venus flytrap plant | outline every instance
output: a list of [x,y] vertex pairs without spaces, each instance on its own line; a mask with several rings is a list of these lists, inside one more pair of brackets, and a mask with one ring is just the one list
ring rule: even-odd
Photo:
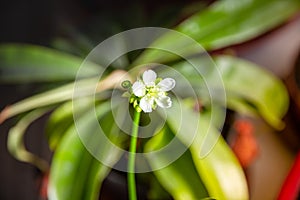
[[152,70],[147,70],[142,74],[142,79],[138,79],[137,81],[132,84],[129,80],[122,82],[122,87],[129,90],[123,94],[124,97],[129,97],[129,103],[133,104],[134,109],[134,118],[133,122],[131,138],[130,142],[128,162],[128,191],[130,200],[136,200],[136,186],[134,173],[135,167],[135,156],[139,125],[141,112],[149,113],[156,109],[158,106],[162,108],[169,108],[172,106],[172,102],[171,98],[167,96],[167,92],[173,89],[176,83],[174,79],[170,78],[157,78],[157,74]]
[[[105,159],[103,163],[92,156],[77,133],[75,126],[84,127],[83,136],[97,136],[94,126],[90,126],[95,118],[95,123],[105,124],[105,133],[110,137],[119,139],[116,143],[124,150],[127,146],[126,141],[118,137],[122,130],[114,131],[118,125],[114,121],[113,111],[108,109],[109,101],[113,100],[108,96],[95,100],[96,112],[95,117],[88,104],[80,110],[76,123],[73,117],[74,107],[69,105],[67,114],[62,108],[63,104],[73,105],[72,101],[94,94],[85,91],[94,91],[98,94],[109,92],[113,89],[120,89],[120,78],[135,66],[150,63],[171,63],[171,67],[185,77],[195,90],[206,109],[201,114],[201,128],[197,134],[201,138],[178,159],[167,166],[153,171],[158,183],[150,186],[149,193],[156,194],[152,199],[163,199],[161,185],[172,198],[177,200],[200,199],[211,196],[217,199],[248,199],[248,192],[243,173],[235,158],[222,137],[218,141],[213,150],[205,159],[199,159],[198,148],[205,142],[202,136],[206,130],[215,135],[220,134],[217,127],[211,126],[204,116],[210,116],[211,106],[204,100],[213,98],[202,88],[206,88],[205,82],[214,83],[217,77],[215,72],[202,77],[189,68],[190,63],[174,55],[178,53],[194,58],[198,57],[200,51],[194,51],[195,43],[187,43],[182,34],[187,35],[203,46],[205,50],[211,51],[249,40],[269,31],[289,18],[300,9],[299,0],[272,0],[266,1],[250,0],[241,2],[241,6],[232,6],[233,1],[217,1],[207,8],[184,21],[173,29],[181,33],[179,38],[171,31],[148,28],[137,29],[114,36],[111,40],[107,40],[88,56],[84,65],[87,70],[82,70],[79,78],[85,78],[76,81],[77,95],[73,95],[75,81],[64,86],[59,83],[57,88],[28,98],[9,106],[0,113],[0,123],[11,117],[28,112],[35,112],[50,106],[59,113],[52,115],[60,118],[51,122],[47,130],[50,144],[55,144],[48,189],[53,192],[48,194],[49,199],[77,200],[86,199],[97,199],[102,182],[107,176],[110,170],[109,166],[113,169],[123,153],[103,142],[98,148]],[[280,80],[253,64],[237,58],[217,54],[214,59],[220,71],[226,92],[226,104],[221,103],[217,105],[225,106],[239,113],[250,115],[260,115],[275,128],[282,128],[281,120],[288,107],[288,95]],[[74,81],[76,74],[82,66],[82,59],[56,50],[31,45],[9,44],[0,46],[0,82],[9,83],[51,82],[62,81]],[[141,112],[150,113],[158,107],[167,108],[169,113],[176,112],[176,102],[166,95],[175,85],[175,81],[169,78],[163,79],[158,78],[153,70],[146,70],[137,81],[124,81],[122,86],[129,90],[124,95],[128,98],[134,109],[133,127],[128,131],[132,133],[128,166],[121,169],[128,171],[128,180],[130,200],[136,199],[135,180],[135,163],[138,158],[136,148]],[[187,140],[176,133],[178,122],[171,113],[159,134],[151,138],[145,145],[149,152],[167,144],[171,138],[177,138],[182,144]],[[140,56],[121,71],[111,65],[112,74],[105,76],[101,73],[106,69],[109,58],[118,58],[132,51],[146,49]],[[11,147],[14,152],[23,151],[23,143],[13,136],[24,134],[18,129],[13,128],[10,133],[12,138]],[[163,159],[168,158],[168,154],[156,154],[151,157],[145,157],[151,166],[161,165]],[[178,96],[185,98],[191,97],[185,91],[180,78],[176,78]],[[190,108],[182,107],[185,114],[181,124],[191,128]],[[201,71],[215,70],[201,60],[197,69]],[[27,114],[18,124],[29,123]],[[213,84],[213,91],[220,91],[218,85]],[[123,48],[124,44],[130,44],[131,48]],[[233,171],[239,179],[232,179]],[[188,134],[192,132],[184,128],[184,133]],[[166,48],[169,53],[164,54],[162,50]],[[20,158],[20,154],[15,157],[24,161],[24,157]],[[262,80],[256,88],[257,79]],[[117,41],[110,45],[109,41]],[[97,58],[96,65],[93,58]],[[166,69],[165,74],[170,73]],[[101,77],[93,77],[102,74]],[[264,19],[264,23],[259,23]]]

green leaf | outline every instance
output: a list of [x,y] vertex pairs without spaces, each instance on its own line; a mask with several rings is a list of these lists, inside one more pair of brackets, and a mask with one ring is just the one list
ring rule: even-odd
[[115,70],[99,82],[98,78],[91,78],[79,80],[73,83],[67,84],[51,90],[32,96],[7,107],[0,113],[0,124],[7,119],[16,115],[29,111],[33,109],[51,105],[74,99],[81,98],[94,95],[99,95],[98,99],[105,97],[106,98],[105,94],[101,93],[104,91],[113,88],[120,88],[121,86],[119,82],[122,82],[122,78],[126,80],[129,76],[123,75],[127,72],[120,70]]
[[136,63],[138,64],[145,63],[159,63],[171,61],[179,58],[176,56],[157,49],[166,49],[173,53],[179,53],[185,57],[194,54],[200,53],[201,49],[195,47],[198,43],[206,50],[213,50],[225,47],[231,45],[241,43],[256,37],[264,33],[281,24],[288,19],[299,10],[300,6],[299,0],[267,0],[243,0],[239,1],[231,0],[221,0],[216,2],[203,11],[202,11],[187,19],[177,26],[175,30],[195,40],[194,43],[189,42],[186,38],[170,32],[157,39],[154,43],[155,50],[146,50],[141,56]]
[[[200,199],[209,196],[198,174],[193,162],[190,152],[188,150],[175,161],[171,163],[167,166],[161,169],[153,171],[155,175],[164,188],[172,195],[175,200],[189,200]],[[163,147],[171,141],[174,136],[169,128],[166,125],[161,131],[148,141],[145,147],[145,152],[149,152],[157,150]],[[163,160],[168,160],[169,154],[173,152],[167,152],[163,153],[157,154],[148,157],[149,163],[153,168],[157,168]],[[182,143],[179,145],[183,145]]]
[[[70,83],[42,93],[35,95],[31,96],[16,103],[5,108],[0,114],[0,123],[9,118],[28,111],[33,110],[33,109],[51,105],[69,100],[71,100],[76,97],[74,94],[74,86],[75,84],[71,83]],[[78,96],[85,95],[92,95],[90,94],[86,94],[87,92],[85,91],[89,91],[94,87],[95,80],[91,79],[86,79],[79,81],[76,83],[77,87],[81,89],[76,91]]]
[[193,38],[208,50],[220,48],[230,45],[240,43],[255,37],[277,26],[285,21],[299,10],[300,6],[300,2],[297,0],[288,0],[284,1],[278,0],[270,0],[266,1],[256,0],[242,0],[238,2],[234,0],[225,0],[221,1],[218,1],[206,10],[195,15],[185,21],[178,26],[177,30]]
[[155,172],[149,172],[151,173],[142,174],[138,174],[138,176],[147,175],[147,179],[146,179],[143,177],[139,179],[146,180],[149,186],[149,188],[147,192],[147,195],[148,199],[154,200],[155,199],[171,199],[172,197],[169,192],[168,193],[165,189],[157,179],[157,178],[154,173]]
[[[76,127],[75,123],[65,134],[58,146],[53,158],[50,174],[49,193],[49,198],[52,199],[76,200],[85,199],[96,199],[99,192],[101,183],[107,175],[110,169],[95,159],[95,157],[91,155],[90,148],[85,146],[82,137],[86,137],[93,140],[96,135],[95,126],[99,124],[94,124],[93,117],[94,110],[92,109],[76,119]],[[102,128],[109,138],[115,138],[117,133],[113,122],[112,124],[112,114],[110,111],[110,103],[104,103],[96,106],[96,114],[101,122],[105,124]],[[108,145],[98,145],[97,147],[99,152],[105,157],[106,161],[112,165],[118,161],[121,155],[120,152]],[[117,144],[121,146],[124,145],[121,137]],[[95,143],[101,144],[101,142],[94,141]]]
[[[49,145],[52,150],[55,150],[60,141],[60,140],[66,132],[74,122],[73,113],[73,103],[72,101],[68,101],[57,108],[55,110],[51,115],[48,120],[47,123],[46,132]],[[76,105],[78,105],[78,107],[76,107],[77,111],[83,114],[90,106],[94,106],[94,102],[93,99],[89,98],[83,98],[81,99],[77,99]]]
[[[214,99],[210,92],[219,93],[225,89],[227,107],[241,113],[249,115],[260,115],[272,126],[277,129],[282,129],[284,125],[281,120],[288,108],[289,100],[287,91],[282,81],[269,72],[251,62],[230,56],[215,56],[214,59],[215,63],[210,62],[206,62],[206,59],[201,60],[201,58],[197,61],[198,67],[202,74],[200,76],[198,71],[188,62],[180,62],[172,67],[179,73],[174,74],[168,69],[160,73],[164,76],[171,76],[176,80],[177,84],[174,89],[175,93],[186,97],[191,96],[191,92],[186,88],[183,79],[187,80],[191,84],[192,88],[197,94],[202,104],[209,107],[212,101],[224,106],[222,100]],[[207,84],[211,88],[211,92],[207,88]],[[216,82],[221,79],[222,82],[218,84]]]
[[248,199],[248,190],[247,185],[243,171],[237,159],[224,140],[223,140],[218,131],[215,127],[212,115],[202,113],[199,119],[199,114],[186,107],[183,102],[173,101],[173,105],[172,108],[166,110],[168,116],[167,121],[170,128],[176,135],[186,146],[190,146],[190,149],[195,166],[210,196],[216,199]]
[[9,130],[8,135],[8,139],[7,144],[9,152],[14,156],[17,160],[30,163],[35,166],[43,172],[47,172],[48,168],[48,164],[46,161],[30,152],[26,149],[24,141],[24,133],[25,135],[27,129],[31,123],[32,123],[37,119],[49,111],[49,108],[45,108],[43,109],[38,109],[31,112],[26,115],[20,119],[16,125]]
[[[74,126],[66,134],[61,142],[54,155],[51,167],[50,174],[50,179],[48,188],[49,194],[49,199],[66,199],[64,200],[73,199],[84,199],[86,187],[91,187],[93,185],[87,184],[87,180],[91,179],[92,177],[101,183],[108,173],[110,169],[103,165],[93,157],[90,154],[83,145],[80,139],[76,133]],[[98,193],[98,190],[90,192]],[[97,169],[90,170],[95,167]]]
[[[68,80],[74,80],[81,65],[83,61],[83,59],[52,49],[40,46],[31,45],[25,44],[2,44],[0,47],[0,82],[11,83],[38,82],[63,81]],[[85,69],[81,70],[80,77],[82,78],[86,77],[97,76],[100,70],[103,70],[101,66],[90,62],[86,62],[89,64],[85,64]]]
[[[197,137],[191,147],[192,154],[195,165],[203,180],[209,192],[210,196],[216,199],[248,199],[248,189],[246,179],[243,170],[240,165],[239,162],[223,138],[218,130],[212,126],[207,118],[203,114],[201,117],[202,119],[199,125],[201,127],[201,131],[198,133]],[[202,155],[202,152],[208,152],[207,155]]]
[[[229,56],[220,56],[215,58],[216,64],[222,75],[228,101],[228,106],[241,112],[245,112],[247,109],[251,114],[251,109],[256,109],[261,116],[271,125],[275,128],[282,129],[284,125],[281,119],[287,111],[289,102],[288,93],[283,83],[277,78],[269,72],[250,62]],[[249,106],[250,103],[253,107]],[[241,107],[242,103],[244,106]]]

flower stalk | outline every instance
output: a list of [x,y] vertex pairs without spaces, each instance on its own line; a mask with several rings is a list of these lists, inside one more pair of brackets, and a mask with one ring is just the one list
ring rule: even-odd
[[134,113],[134,118],[133,122],[132,133],[131,137],[129,150],[128,165],[128,186],[129,200],[136,200],[137,198],[136,191],[135,172],[135,155],[137,146],[138,130],[140,119],[140,114],[142,113],[135,110]]
[[129,200],[136,200],[137,198],[136,192],[135,171],[135,160],[137,144],[138,132],[139,125],[141,112],[148,113],[152,112],[158,106],[162,108],[171,108],[172,104],[171,98],[167,96],[169,95],[166,93],[175,87],[175,80],[171,78],[167,78],[163,79],[161,78],[157,78],[157,74],[152,70],[146,70],[143,74],[141,78],[136,81],[132,84],[129,80],[121,82],[122,87],[127,90],[122,96],[129,98],[129,103],[133,105],[134,111],[134,117],[131,137],[129,151],[127,171],[128,171],[128,188]]

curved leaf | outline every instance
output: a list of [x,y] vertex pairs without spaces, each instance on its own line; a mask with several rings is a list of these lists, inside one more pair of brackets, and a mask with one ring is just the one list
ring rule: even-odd
[[[190,94],[185,94],[188,90],[184,88],[184,84],[179,84],[183,76],[192,85],[194,90],[198,95],[203,105],[209,104],[211,100],[215,101],[220,104],[223,102],[218,102],[218,99],[213,99],[207,88],[207,83],[215,93],[225,88],[227,105],[231,109],[236,110],[237,112],[249,115],[261,115],[272,127],[279,129],[283,128],[283,123],[281,119],[287,111],[289,102],[288,93],[282,81],[269,72],[251,62],[230,56],[215,56],[214,59],[215,63],[199,62],[198,67],[205,72],[201,78],[198,71],[194,69],[192,65],[187,62],[180,62],[172,67],[181,75],[173,77],[178,83],[174,91],[183,96],[187,96]],[[166,70],[160,74],[166,75],[171,73],[170,71]],[[214,83],[221,78],[223,83],[219,84]]]
[[[246,109],[251,112],[251,107],[246,108],[250,103],[258,112],[269,124],[278,129],[282,129],[284,125],[281,119],[287,111],[289,102],[288,93],[283,83],[273,75],[265,70],[250,62],[229,56],[220,56],[215,58],[216,64],[222,75],[227,96],[228,102],[228,106],[242,112]],[[244,107],[240,107],[241,103],[245,105]]]
[[[210,196],[216,199],[248,199],[248,190],[247,185],[243,171],[237,159],[224,140],[223,140],[218,131],[214,126],[215,122],[212,122],[211,114],[206,116],[202,113],[199,121],[197,120],[200,115],[187,107],[181,102],[180,104],[174,100],[172,108],[166,110],[168,116],[167,121],[170,128],[182,142],[187,146],[191,144],[190,149],[195,166]],[[192,134],[193,131],[196,134],[192,142],[191,139],[188,135]],[[197,125],[197,129],[194,129],[193,125]],[[180,116],[177,111],[182,111]]]
[[204,11],[193,16],[182,23],[175,29],[193,38],[208,50],[215,49],[243,42],[259,35],[282,23],[298,11],[300,7],[300,2],[297,0],[288,0],[284,1],[278,0],[270,0],[266,1],[256,0],[242,0],[238,2],[231,0],[222,0],[217,2]]
[[156,48],[153,50],[146,50],[138,59],[137,64],[146,63],[159,63],[166,62],[178,59],[178,57],[172,54],[157,49],[172,49],[171,53],[175,52],[187,56],[201,53],[198,48],[195,48],[198,42],[206,50],[213,50],[240,43],[256,37],[266,32],[279,25],[288,19],[300,9],[300,2],[297,0],[269,0],[265,1],[259,0],[243,0],[239,1],[231,0],[221,0],[216,2],[203,11],[202,11],[187,19],[177,26],[175,30],[188,36],[196,41],[193,43],[188,42],[185,37],[180,37],[172,32],[167,33],[155,41],[153,45]]
[[[66,134],[60,144],[53,158],[50,173],[50,179],[48,189],[48,193],[49,199],[65,199],[63,200],[72,199],[84,199],[84,191],[86,187],[92,187],[85,182],[92,176],[95,180],[96,178],[101,183],[110,170],[106,167],[93,158],[83,145],[81,141],[73,127]],[[93,173],[91,173],[90,167],[96,165],[97,170]],[[98,193],[98,191],[93,191],[94,193]]]
[[[0,114],[0,123],[9,118],[22,113],[25,112],[38,108],[51,105],[69,100],[71,100],[76,97],[74,95],[74,85],[72,82],[71,84],[67,84],[51,90],[38,94],[22,100],[5,108]],[[79,96],[84,95],[92,95],[90,94],[86,94],[86,91],[90,91],[91,88],[95,87],[93,84],[95,81],[91,79],[87,79],[86,81],[85,79],[80,81],[76,84],[78,84],[80,89],[80,94],[78,94]]]
[[[64,135],[55,153],[51,167],[50,173],[49,196],[50,199],[76,200],[85,199],[95,199],[98,195],[100,188],[102,182],[108,173],[110,169],[94,158],[83,144],[78,135],[77,130],[85,130],[84,135],[91,138],[95,132],[94,123],[92,126],[91,124],[93,117],[93,108],[76,120],[76,127],[74,124]],[[108,126],[102,127],[109,137],[112,134],[118,134],[115,132],[111,133],[111,130],[115,130],[115,124],[111,123],[112,115],[109,111],[110,111],[109,103],[104,103],[96,107],[96,113],[100,120]],[[106,155],[107,162],[113,164],[117,162],[121,156],[118,151],[116,151],[108,146],[98,146],[99,152],[101,149],[101,154]],[[122,138],[120,138],[118,145],[122,145]]]
[[[202,119],[199,125],[201,129],[191,147],[192,156],[196,167],[208,190],[211,197],[217,199],[230,199],[234,200],[245,199],[249,199],[248,194],[248,188],[245,176],[239,162],[230,148],[221,135],[218,130],[211,125],[208,118],[202,114],[201,119]],[[209,153],[206,156],[202,157],[201,154],[202,151]],[[212,145],[216,140],[216,142],[212,147]],[[206,138],[203,137],[207,134]]]
[[34,121],[49,111],[49,107],[44,109],[38,109],[33,111],[22,117],[16,125],[9,130],[7,144],[9,152],[14,156],[17,160],[30,163],[35,166],[43,172],[47,171],[49,167],[47,162],[27,150],[24,143],[24,135],[29,125]]
[[[121,87],[120,83],[123,79],[126,80],[130,79],[125,71],[119,70],[115,70],[98,83],[98,78],[93,78],[83,79],[78,81],[74,83],[67,84],[51,90],[32,96],[7,107],[1,111],[0,116],[0,124],[7,119],[16,115],[33,109],[55,104],[69,100],[86,97],[87,96],[95,95],[95,93],[100,93],[106,90],[113,88],[119,88]],[[74,91],[76,86],[76,93]]]
[[[73,103],[72,101],[68,101],[57,108],[55,110],[51,115],[47,123],[46,132],[48,140],[49,145],[52,150],[54,150],[57,146],[58,145],[60,140],[69,128],[74,122],[73,115]],[[76,107],[77,111],[83,114],[89,107],[94,105],[94,103],[93,99],[89,99],[82,98],[84,99],[78,99],[76,104],[80,106],[81,107]]]
[[[83,61],[83,59],[52,49],[40,46],[31,45],[25,44],[2,44],[0,47],[0,82],[11,83],[38,82],[60,81],[65,80],[74,80],[81,65]],[[85,70],[81,70],[82,73],[79,75],[83,78],[93,76],[97,76],[99,71],[102,70],[100,66],[96,64],[90,62],[85,66]]]
[[[191,156],[189,151],[186,151],[180,158],[173,162],[171,164],[164,168],[154,171],[154,173],[158,180],[173,197],[176,200],[189,200],[200,199],[209,196],[196,170]],[[169,128],[166,126],[161,132],[156,135],[148,141],[145,147],[145,152],[149,152],[160,149],[170,142],[174,136]],[[169,157],[168,153],[173,153],[169,152],[164,154],[157,154],[148,158],[151,166],[155,168],[160,162]]]

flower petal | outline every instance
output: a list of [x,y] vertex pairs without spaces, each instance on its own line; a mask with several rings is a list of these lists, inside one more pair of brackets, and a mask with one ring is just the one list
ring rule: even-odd
[[157,77],[157,74],[152,70],[148,70],[144,72],[143,75],[143,80],[146,86],[153,86],[155,85],[155,81]]
[[176,83],[174,79],[170,78],[165,78],[167,79],[164,79],[158,83],[158,87],[160,87],[162,91],[163,91],[165,92],[170,90],[174,88]]
[[155,101],[157,104],[159,106],[163,108],[170,108],[172,106],[172,102],[170,97],[166,96],[162,96],[160,97],[155,99]]
[[144,84],[140,81],[136,81],[132,86],[132,90],[135,96],[140,97],[144,96],[146,92],[146,89]]
[[146,97],[144,97],[140,100],[140,104],[139,105],[142,110],[146,113],[152,112],[152,106],[154,102],[153,98],[149,98],[145,96]]

